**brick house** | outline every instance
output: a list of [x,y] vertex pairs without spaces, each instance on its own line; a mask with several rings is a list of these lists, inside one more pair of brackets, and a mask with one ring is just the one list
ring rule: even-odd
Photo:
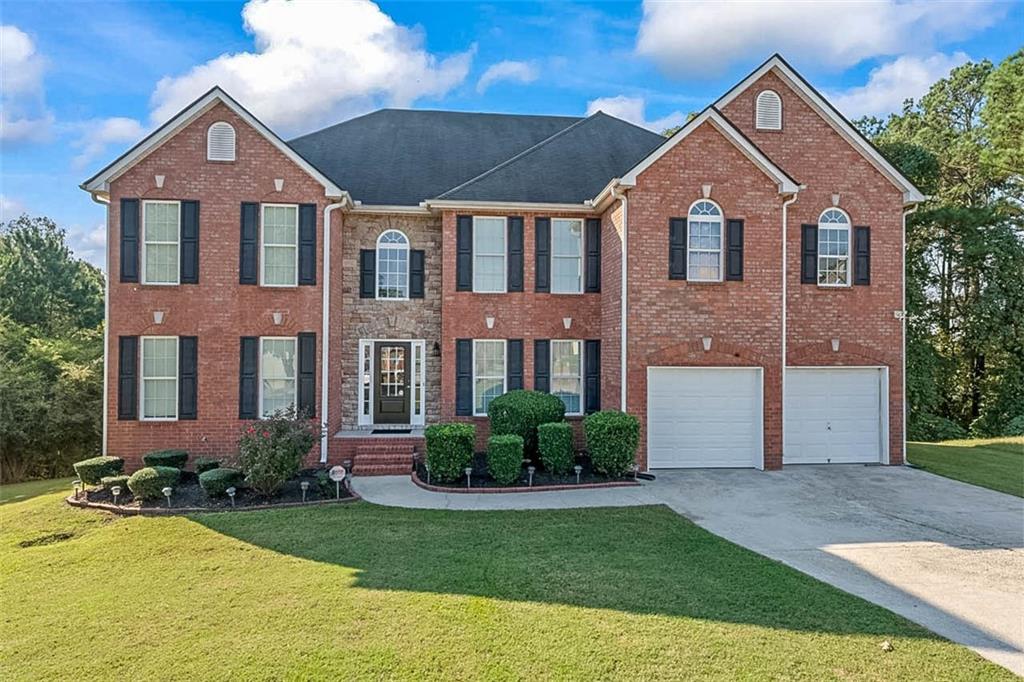
[[137,466],[144,451],[174,445],[198,454],[230,454],[243,423],[292,404],[310,412],[325,428],[310,463],[355,460],[356,473],[404,471],[426,424],[453,419],[476,421],[482,446],[489,400],[514,387],[549,391],[563,399],[571,422],[596,409],[621,409],[636,415],[643,425],[638,460],[642,467],[749,467],[776,469],[790,463],[859,462],[901,464],[904,450],[903,249],[905,216],[925,197],[777,54],[667,139],[600,112],[586,118],[382,110],[285,142],[219,88],[213,89],[81,186],[108,207],[104,448]]

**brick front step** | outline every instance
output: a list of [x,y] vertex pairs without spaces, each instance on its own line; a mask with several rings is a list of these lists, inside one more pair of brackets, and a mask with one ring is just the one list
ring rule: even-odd
[[405,465],[411,467],[413,462],[413,457],[412,453],[369,453],[359,452],[354,461],[354,465]]
[[404,475],[409,475],[412,468],[411,459],[408,464],[366,465],[356,462],[353,466],[352,475],[367,476]]
[[390,439],[381,438],[370,442],[361,442],[356,444],[352,470],[353,475],[408,475],[412,469],[413,460],[417,445],[417,441]]

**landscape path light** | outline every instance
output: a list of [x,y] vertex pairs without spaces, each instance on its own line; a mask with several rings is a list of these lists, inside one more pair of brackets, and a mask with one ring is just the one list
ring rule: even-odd
[[76,500],[79,499],[81,488],[82,490],[83,484],[80,479],[74,479],[72,483],[74,491],[74,497]]
[[300,486],[302,493],[302,502],[306,502],[306,497],[309,486],[309,481],[301,481]]
[[111,492],[113,496],[115,506],[119,505],[118,504],[118,498],[121,493],[121,487],[116,485],[111,487]]
[[579,484],[580,482],[580,477],[582,470],[582,466],[578,464],[574,466],[574,470],[576,478],[576,483]]
[[161,489],[163,494],[167,500],[167,505],[169,509],[171,506],[171,496],[173,491],[171,487],[165,487]]
[[528,477],[528,483],[529,487],[532,487],[534,474],[536,470],[536,467],[531,465],[527,467]]
[[235,487],[230,487],[225,490],[230,499],[231,506],[235,508],[235,496],[237,491]]
[[471,488],[471,481],[472,467],[465,467],[464,471],[466,478],[466,482],[467,488]]

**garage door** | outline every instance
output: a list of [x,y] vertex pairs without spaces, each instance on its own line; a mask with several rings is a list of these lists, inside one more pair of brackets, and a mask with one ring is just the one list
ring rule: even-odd
[[875,368],[862,369],[816,368],[786,369],[785,436],[784,464],[815,463],[874,463],[882,461],[883,370]]
[[762,381],[759,369],[653,367],[648,369],[648,460],[650,468],[705,467],[760,467],[762,460]]

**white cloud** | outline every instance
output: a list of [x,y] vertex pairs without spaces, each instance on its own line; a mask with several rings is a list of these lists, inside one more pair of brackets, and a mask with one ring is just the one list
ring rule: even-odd
[[6,195],[0,194],[0,222],[6,222],[14,219],[21,215],[25,211],[25,207],[21,202]]
[[442,96],[466,79],[476,47],[443,59],[424,50],[421,30],[398,25],[370,0],[332,3],[301,0],[250,0],[243,9],[244,27],[254,38],[256,51],[221,55],[177,77],[162,78],[151,99],[153,123],[162,123],[215,84],[223,87],[272,128],[290,133],[365,111],[383,103],[392,106],[410,106],[418,97]]
[[77,257],[83,259],[100,268],[105,270],[106,227],[102,222],[91,228],[83,228],[75,225],[68,229],[67,234],[68,245]]
[[588,102],[586,115],[591,115],[599,110],[607,114],[630,122],[658,133],[662,132],[666,129],[682,124],[686,121],[686,117],[683,113],[676,111],[662,118],[648,121],[645,115],[646,104],[643,98],[620,95],[613,97],[599,98]]
[[1007,4],[989,0],[969,2],[936,2],[925,0],[867,2],[854,0],[811,2],[796,0],[773,0],[761,2],[724,2],[709,0],[676,3],[646,0],[636,46],[638,54],[654,59],[665,72],[673,75],[714,74],[722,72],[735,62],[760,60],[775,52],[805,62],[836,69],[852,66],[867,58],[904,54],[911,51],[928,51],[938,42],[966,37],[995,23],[1007,10]]
[[138,142],[144,135],[146,130],[137,120],[125,117],[114,117],[110,118],[88,121],[76,126],[81,128],[82,132],[81,136],[71,144],[82,151],[72,159],[73,167],[80,169],[103,153],[109,144],[118,143],[122,144]]
[[951,69],[970,60],[969,56],[961,51],[950,55],[938,53],[925,57],[903,56],[882,65],[872,70],[865,85],[851,88],[844,91],[830,93],[829,99],[843,114],[852,119],[865,115],[883,116],[900,110],[905,99],[918,98],[925,94],[933,83],[947,75]]
[[35,45],[30,36],[13,25],[1,25],[0,30],[0,97],[0,142],[11,143],[47,140],[54,119],[51,113],[46,109],[42,84],[46,61],[37,53]]
[[528,62],[505,60],[489,66],[479,80],[476,87],[477,92],[482,94],[493,84],[499,81],[511,81],[521,83],[529,83],[535,81],[538,76],[536,67]]

